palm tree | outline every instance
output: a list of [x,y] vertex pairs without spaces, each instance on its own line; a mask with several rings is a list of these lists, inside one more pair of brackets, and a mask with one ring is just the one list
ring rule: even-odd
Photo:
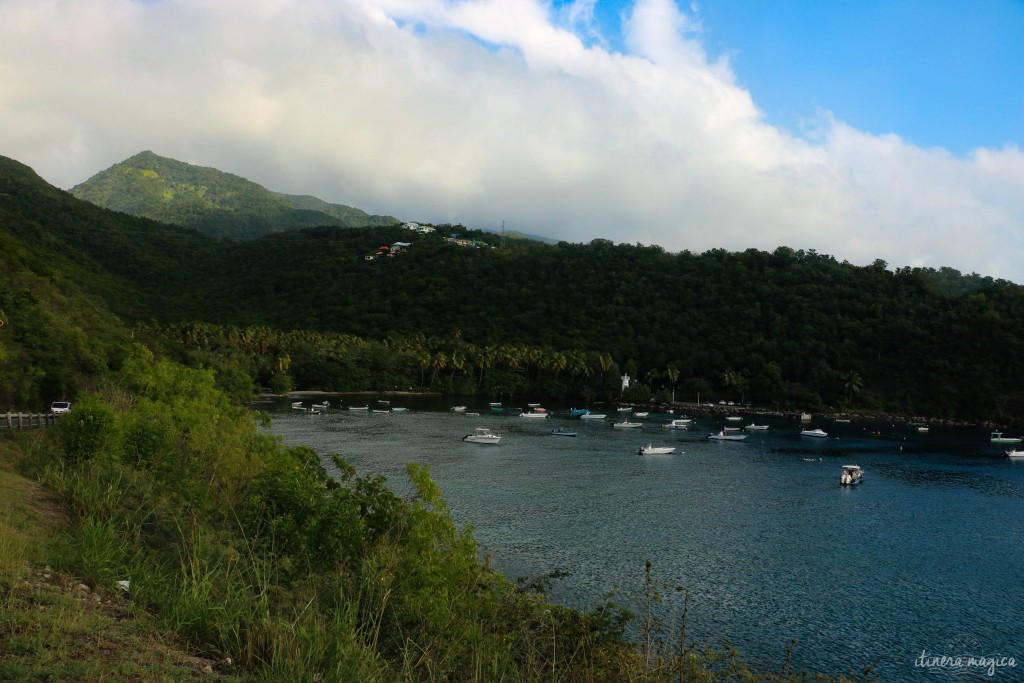
[[433,385],[439,370],[444,369],[448,364],[448,357],[446,353],[442,351],[438,351],[433,357],[431,363],[431,367],[434,368],[430,385],[432,387]]
[[847,391],[847,403],[849,404],[852,399],[852,395],[860,392],[863,386],[863,378],[855,371],[850,371],[846,376],[844,387]]

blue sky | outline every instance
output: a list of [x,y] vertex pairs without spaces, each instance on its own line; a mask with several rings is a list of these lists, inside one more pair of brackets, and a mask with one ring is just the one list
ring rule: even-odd
[[[679,2],[681,9],[698,18],[705,47],[711,60],[726,54],[741,86],[747,88],[768,121],[799,135],[802,123],[823,108],[858,129],[875,134],[894,133],[921,147],[939,146],[961,155],[977,147],[1000,147],[1007,143],[1024,144],[1024,3],[1019,0],[851,0],[812,2],[808,0],[700,0],[695,6]],[[624,0],[598,0],[594,8],[595,17],[609,43],[621,50],[621,16],[633,4]],[[556,8],[572,3],[554,2]]]
[[66,189],[143,150],[241,175],[278,192],[305,194],[408,220],[516,230],[579,243],[597,238],[661,246],[670,251],[812,249],[863,266],[881,258],[892,267],[946,267],[1024,282],[1024,0],[859,0],[815,2],[788,0],[331,0],[0,0],[0,110],[0,153],[26,163],[55,185]]

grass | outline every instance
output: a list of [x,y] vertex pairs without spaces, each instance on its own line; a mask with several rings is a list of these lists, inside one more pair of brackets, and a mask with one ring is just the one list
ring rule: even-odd
[[[0,681],[148,681],[241,680],[220,663],[194,656],[122,591],[87,585],[71,573],[51,568],[58,564],[61,545],[69,539],[69,524],[50,493],[37,484],[15,473],[11,465],[20,455],[13,437],[0,437],[0,528]],[[102,549],[103,543],[80,539],[83,546]],[[91,536],[102,536],[102,530],[90,529]],[[102,564],[103,556],[93,559]]]

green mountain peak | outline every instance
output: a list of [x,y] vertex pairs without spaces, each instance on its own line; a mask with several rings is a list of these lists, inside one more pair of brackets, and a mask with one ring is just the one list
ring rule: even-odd
[[250,239],[277,232],[323,225],[347,227],[389,225],[401,222],[392,216],[374,216],[355,208],[326,202],[315,197],[286,195],[273,192],[256,183],[237,175],[164,157],[147,150],[114,165],[73,188],[70,192],[76,197],[105,208],[195,229],[209,236]]

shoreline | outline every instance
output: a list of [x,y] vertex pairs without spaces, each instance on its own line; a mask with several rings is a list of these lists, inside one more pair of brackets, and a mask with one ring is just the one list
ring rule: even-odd
[[[846,411],[808,412],[774,410],[766,408],[680,401],[669,403],[641,403],[613,401],[594,403],[603,407],[629,406],[635,409],[659,409],[677,411],[701,412],[718,415],[732,414],[753,418],[764,418],[803,421],[802,416],[810,415],[812,419],[848,419],[860,421],[877,421],[906,424],[917,423],[932,425],[967,427],[973,426],[993,430],[1007,430],[1013,427],[988,420],[973,420],[950,418],[934,418],[916,415]],[[375,396],[440,397],[447,396],[443,392],[404,390],[372,391],[350,391],[346,392],[315,390],[295,390],[280,394],[262,392],[255,395],[254,400],[263,401],[279,398],[311,398],[327,396]]]

